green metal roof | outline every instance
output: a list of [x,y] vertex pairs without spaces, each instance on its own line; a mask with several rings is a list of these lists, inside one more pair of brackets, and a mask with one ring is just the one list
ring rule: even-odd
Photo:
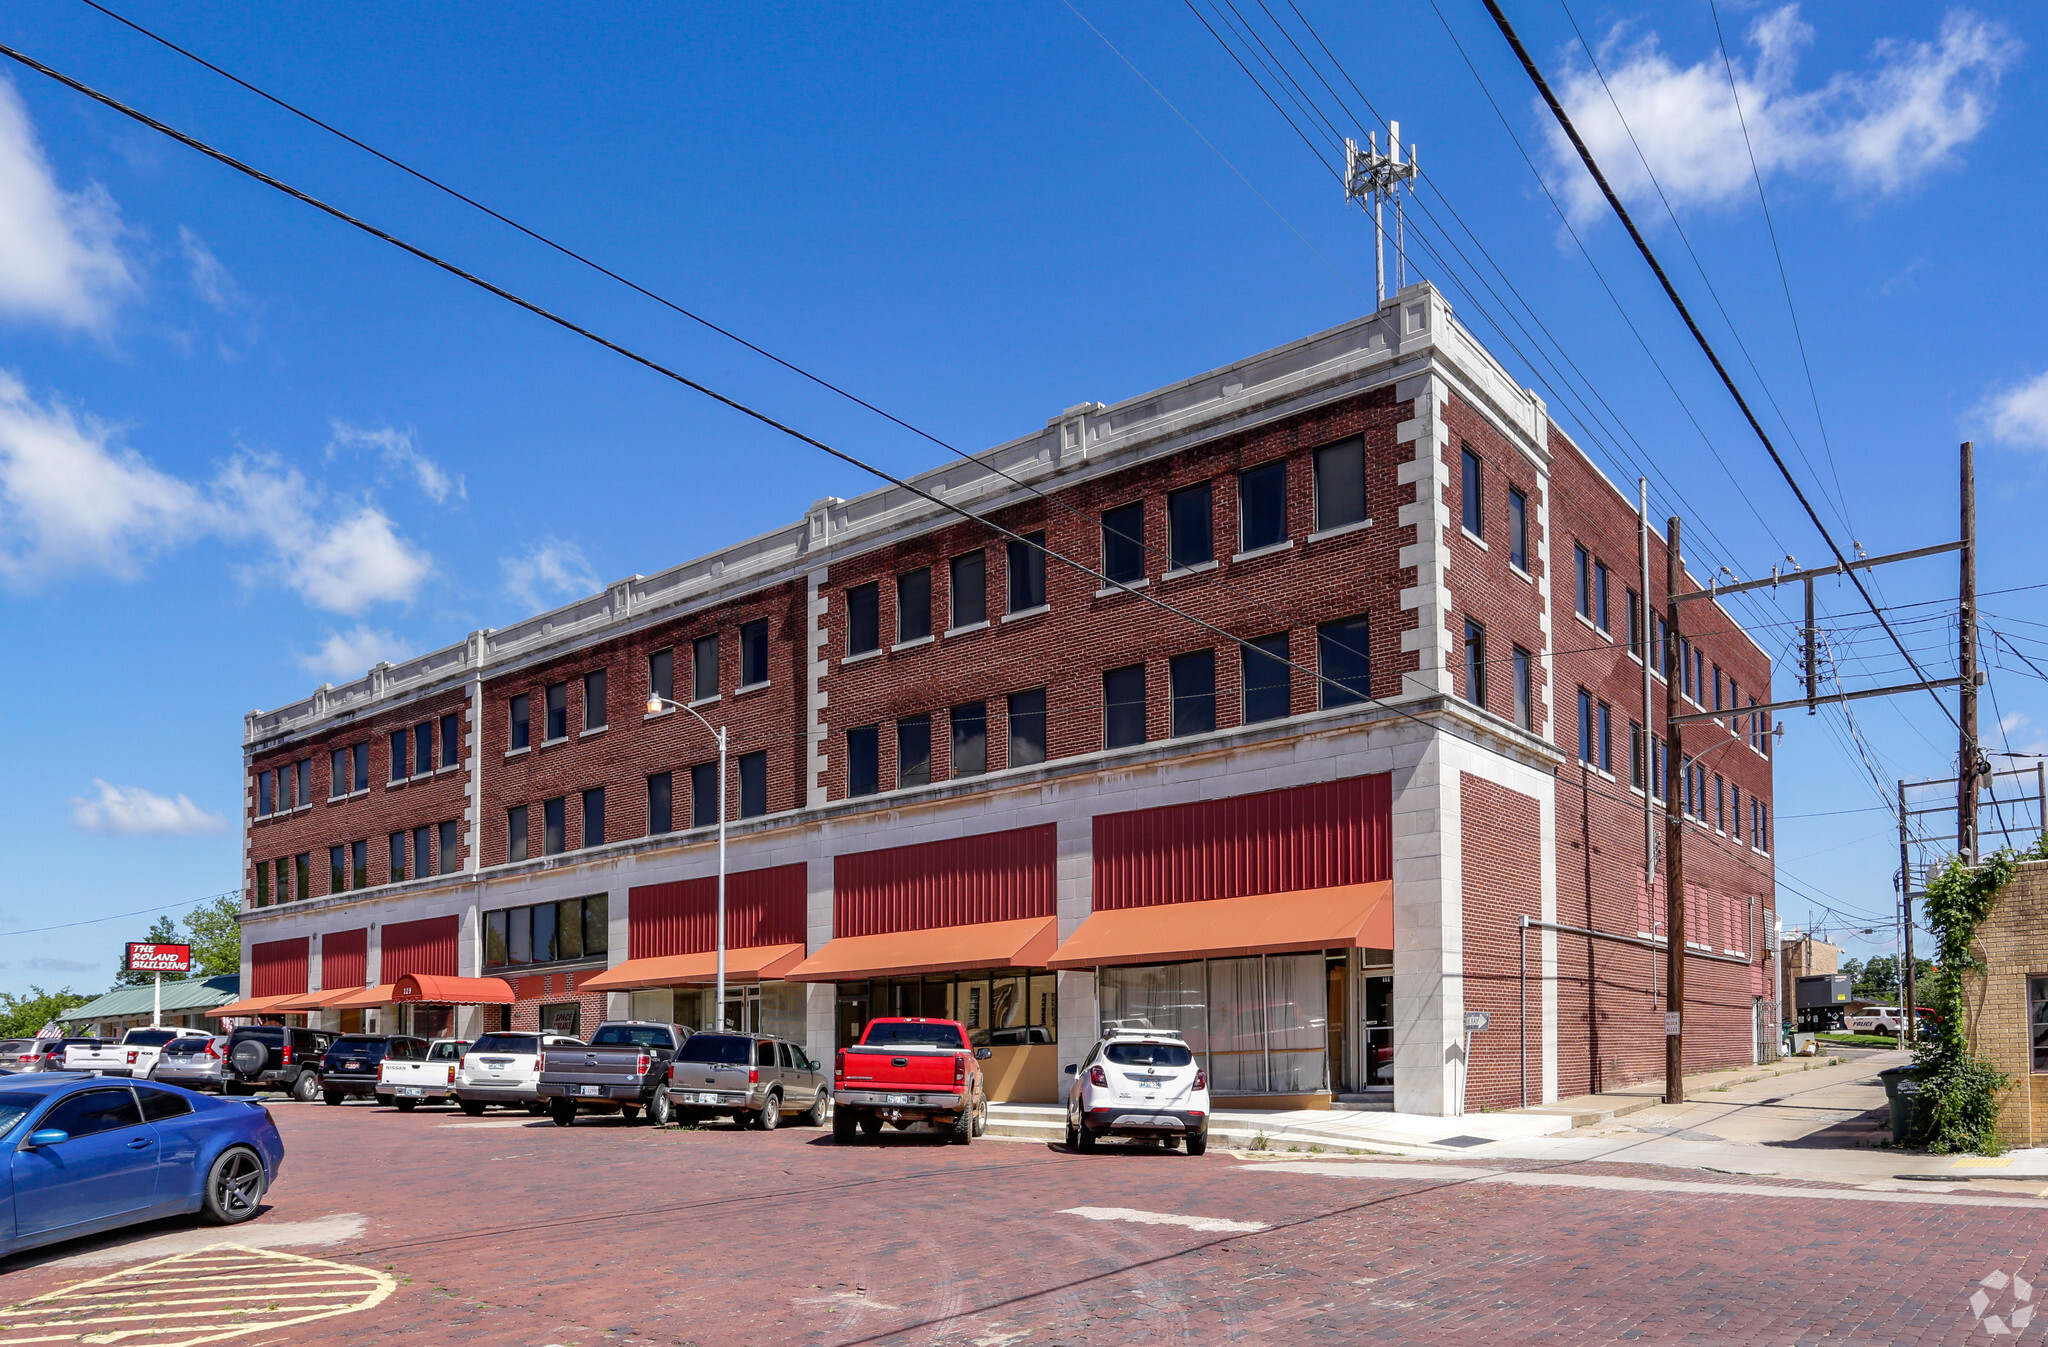
[[[210,1009],[239,999],[239,975],[226,975],[221,977],[167,980],[162,985],[162,1011],[168,1013]],[[57,1016],[57,1023],[69,1023],[150,1014],[155,990],[152,983],[143,985],[117,988],[94,1000]]]

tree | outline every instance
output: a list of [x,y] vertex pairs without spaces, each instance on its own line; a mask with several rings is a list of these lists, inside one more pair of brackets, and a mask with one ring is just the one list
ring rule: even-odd
[[[1845,960],[1841,971],[1851,976],[1853,991],[1857,996],[1890,1003],[1898,1003],[1903,994],[1899,973],[1901,962],[1897,955],[1876,955],[1865,961]],[[1924,983],[1933,973],[1933,965],[1930,961],[1915,957],[1916,983]]]
[[[144,943],[169,944],[184,943],[173,919],[166,915],[158,918],[144,937]],[[152,972],[134,971],[123,968],[117,973],[116,986],[149,985],[158,975]],[[125,949],[124,945],[121,963],[125,963]]]
[[237,919],[240,908],[236,896],[224,894],[192,910],[184,919],[191,945],[195,973],[207,976],[239,973],[241,958],[241,937]]
[[0,993],[0,1037],[33,1037],[43,1027],[65,1011],[87,1003],[95,998],[73,992],[67,987],[53,993],[32,985],[26,994],[18,996],[8,993]]

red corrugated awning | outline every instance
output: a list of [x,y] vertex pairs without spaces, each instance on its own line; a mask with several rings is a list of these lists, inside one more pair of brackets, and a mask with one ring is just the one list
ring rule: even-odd
[[516,1001],[514,990],[506,980],[497,977],[475,978],[410,973],[400,976],[391,986],[390,1001],[396,1003],[452,1005],[510,1005]]
[[834,938],[815,954],[787,971],[786,978],[799,981],[841,981],[883,976],[1020,967],[1045,967],[1057,943],[1057,919],[1049,916],[1017,920]]
[[1100,911],[1088,916],[1048,961],[1050,968],[1067,968],[1155,963],[1342,948],[1393,949],[1392,886],[1388,880],[1327,888]]
[[392,1002],[393,984],[387,983],[361,988],[327,1004],[326,1009],[349,1009],[381,1006]]
[[239,1017],[270,1013],[285,1013],[280,1009],[281,1003],[300,999],[303,993],[246,998],[203,1012],[206,1017],[220,1018]]
[[[579,981],[578,991],[613,991],[687,984],[709,984],[717,981],[716,951],[632,959]],[[754,982],[781,978],[804,958],[805,948],[801,943],[729,949],[726,953],[726,974],[728,982]]]

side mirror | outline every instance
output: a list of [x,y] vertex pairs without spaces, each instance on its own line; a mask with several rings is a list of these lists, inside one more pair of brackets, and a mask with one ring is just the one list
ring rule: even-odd
[[1069,1075],[1077,1075],[1078,1063],[1069,1063],[1063,1069],[1063,1073]]
[[60,1144],[69,1140],[69,1134],[61,1129],[48,1128],[38,1130],[30,1134],[27,1145],[31,1148],[36,1148]]
[[985,1047],[979,1047],[974,1050],[974,1055],[977,1060],[989,1060],[992,1056],[992,1049]]

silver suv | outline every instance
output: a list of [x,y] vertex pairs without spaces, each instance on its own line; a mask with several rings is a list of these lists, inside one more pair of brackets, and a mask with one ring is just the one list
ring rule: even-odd
[[760,1130],[774,1130],[784,1112],[797,1111],[805,1125],[824,1126],[831,1111],[830,1086],[823,1069],[798,1045],[771,1037],[723,1032],[693,1033],[672,1060],[665,1100],[650,1106],[650,1120],[670,1110],[679,1121],[694,1122],[722,1115]]

